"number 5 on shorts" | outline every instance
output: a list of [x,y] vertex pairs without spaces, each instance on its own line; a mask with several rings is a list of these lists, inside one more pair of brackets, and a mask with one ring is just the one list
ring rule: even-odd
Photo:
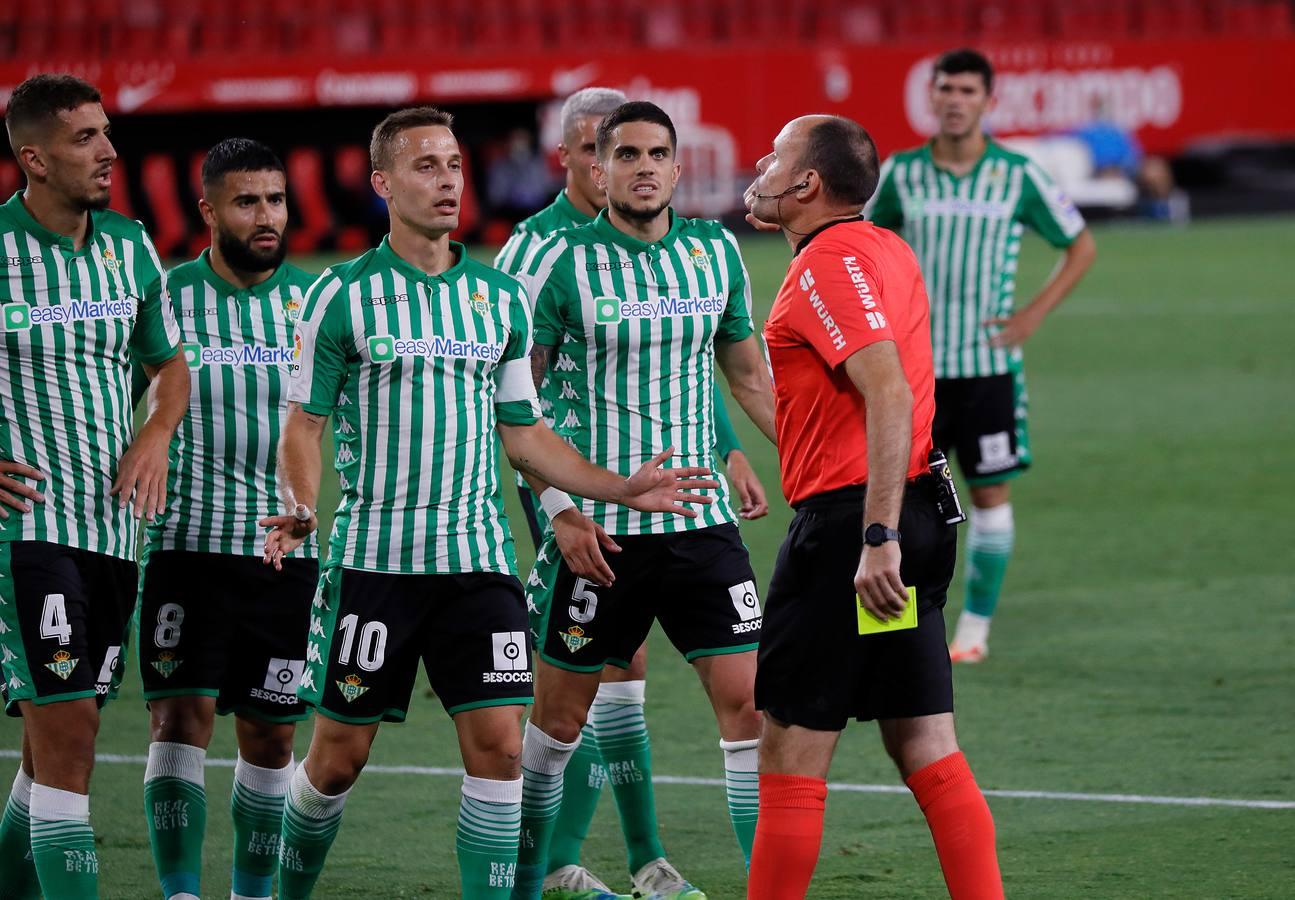
[[595,616],[599,597],[589,588],[593,583],[583,578],[577,578],[573,589],[572,598],[573,602],[569,608],[570,618],[577,623],[585,624],[593,620]]

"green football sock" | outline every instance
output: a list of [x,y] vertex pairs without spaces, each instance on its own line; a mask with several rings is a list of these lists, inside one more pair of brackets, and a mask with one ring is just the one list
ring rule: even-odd
[[504,900],[510,896],[514,887],[521,823],[522,778],[504,782],[464,775],[456,841],[457,855],[461,880],[461,895],[464,900]]
[[37,900],[40,895],[40,888],[32,855],[30,809],[32,779],[19,767],[12,789],[0,820],[0,897],[4,900]]
[[967,538],[966,586],[964,607],[966,611],[985,618],[993,617],[998,601],[1006,570],[1012,554],[1014,539],[1014,524],[1010,503],[986,509],[973,509],[971,524]]
[[148,834],[155,864],[164,896],[170,898],[178,896],[195,897],[199,896],[203,841],[207,811],[203,769],[206,753],[204,749],[177,742],[154,742],[150,744],[144,784],[144,799]]
[[98,866],[93,831],[89,823],[89,800],[87,796],[34,783],[31,793],[31,850],[43,897],[47,900],[97,900]]
[[735,834],[749,870],[759,807],[758,740],[753,739],[744,741],[720,741],[725,761],[725,781],[730,817]]
[[280,769],[259,767],[248,763],[240,755],[236,764],[231,800],[234,840],[231,900],[269,900],[277,862],[281,827],[286,796],[294,769],[292,762]]
[[293,774],[285,803],[281,833],[278,865],[280,900],[304,900],[309,897],[321,873],[326,857],[339,829],[344,805],[348,791],[332,796],[322,794],[309,782],[304,761]]
[[582,730],[580,744],[572,755],[564,774],[561,806],[555,826],[548,857],[547,871],[551,872],[568,865],[579,865],[581,849],[597,807],[607,775],[592,726],[587,724]]
[[514,888],[512,894],[513,900],[537,900],[540,896],[543,879],[548,870],[547,863],[551,841],[562,798],[563,774],[570,757],[577,747],[579,742],[565,743],[552,738],[528,721],[525,731],[522,756],[523,788],[521,803],[521,822],[518,861]]
[[616,802],[626,845],[629,870],[633,874],[651,861],[666,856],[659,839],[652,780],[650,743],[644,715],[645,682],[637,681],[601,684],[591,709],[590,718]]

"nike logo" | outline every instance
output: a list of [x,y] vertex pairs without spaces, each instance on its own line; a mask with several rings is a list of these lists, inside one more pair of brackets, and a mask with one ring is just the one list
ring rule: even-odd
[[161,93],[170,81],[170,77],[159,77],[138,85],[123,85],[118,89],[117,98],[117,105],[121,112],[126,113],[134,112]]
[[575,68],[554,70],[551,81],[554,93],[560,96],[571,94],[589,84],[595,76],[599,68],[598,64],[592,62]]

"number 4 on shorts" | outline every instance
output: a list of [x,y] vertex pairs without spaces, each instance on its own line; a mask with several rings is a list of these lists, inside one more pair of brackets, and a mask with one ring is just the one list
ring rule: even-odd
[[57,638],[60,645],[69,645],[72,629],[67,619],[64,594],[58,593],[45,595],[39,630],[41,639],[50,639]]

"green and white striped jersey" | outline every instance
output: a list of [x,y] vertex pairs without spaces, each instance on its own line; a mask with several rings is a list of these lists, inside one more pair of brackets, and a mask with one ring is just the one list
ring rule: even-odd
[[[533,253],[546,239],[569,229],[588,224],[593,221],[571,203],[563,189],[550,205],[516,225],[511,235],[494,259],[494,267],[525,282],[527,267]],[[547,425],[552,429],[555,425],[553,413],[555,396],[562,391],[562,385],[579,379],[581,372],[576,368],[568,372],[548,371],[538,389],[541,410]],[[518,472],[517,483],[524,486],[525,481]],[[531,291],[532,302],[536,299]]]
[[550,237],[563,231],[590,223],[594,220],[573,205],[562,189],[550,205],[517,224],[506,242],[495,257],[493,265],[496,269],[518,277],[527,270],[527,265],[534,250]]
[[1044,171],[1026,157],[988,139],[986,153],[968,174],[956,177],[934,163],[929,144],[893,155],[882,165],[879,186],[864,213],[876,223],[900,232],[919,258],[930,302],[935,375],[938,379],[1005,375],[1020,366],[1020,348],[992,348],[984,321],[1012,314],[1023,228],[1030,227],[1056,248],[1068,247],[1086,226],[1080,213]]
[[[263,553],[264,533],[256,521],[282,511],[276,476],[277,444],[286,415],[289,366],[294,362],[293,327],[314,276],[284,262],[266,282],[241,290],[220,277],[211,267],[209,249],[196,259],[168,271],[168,292],[191,374],[190,406],[173,439],[167,511],[146,529],[149,550],[179,550],[253,556]],[[319,549],[314,534],[293,556],[315,557]]]
[[[604,211],[589,225],[560,233],[533,251],[526,275],[536,298],[535,342],[555,347],[552,368],[563,375],[582,370],[582,378],[566,383],[555,399],[556,431],[592,462],[627,475],[669,445],[677,453],[669,465],[713,467],[715,370],[714,342],[737,342],[752,335],[749,280],[734,236],[718,222],[677,217],[671,210],[671,227],[661,241],[646,244],[615,229]],[[607,503],[584,499],[581,510],[613,534],[665,533],[735,522],[724,477],[716,475],[721,484],[714,504],[700,508],[695,520],[663,513],[643,513]]]
[[18,192],[0,208],[0,319],[5,353],[0,364],[0,458],[25,463],[47,475],[37,486],[46,497],[28,513],[13,513],[0,523],[0,539],[45,541],[131,560],[136,556],[136,525],[129,506],[122,509],[109,493],[119,461],[133,438],[132,363],[159,364],[176,354],[180,334],[168,304],[161,302],[167,290],[162,266],[142,224],[110,211],[90,212],[90,237],[80,250],[74,250],[72,240],[42,227],[28,212]]
[[378,248],[326,271],[310,289],[295,334],[300,357],[291,377],[288,397],[314,415],[332,414],[341,497],[330,541],[329,564],[385,573],[447,573],[490,571],[516,574],[515,554],[501,496],[495,424],[529,425],[539,421],[539,409],[530,369],[531,307],[524,290],[517,280],[471,259],[462,244],[450,243],[458,261],[440,276],[425,273],[395,254],[386,238]]

